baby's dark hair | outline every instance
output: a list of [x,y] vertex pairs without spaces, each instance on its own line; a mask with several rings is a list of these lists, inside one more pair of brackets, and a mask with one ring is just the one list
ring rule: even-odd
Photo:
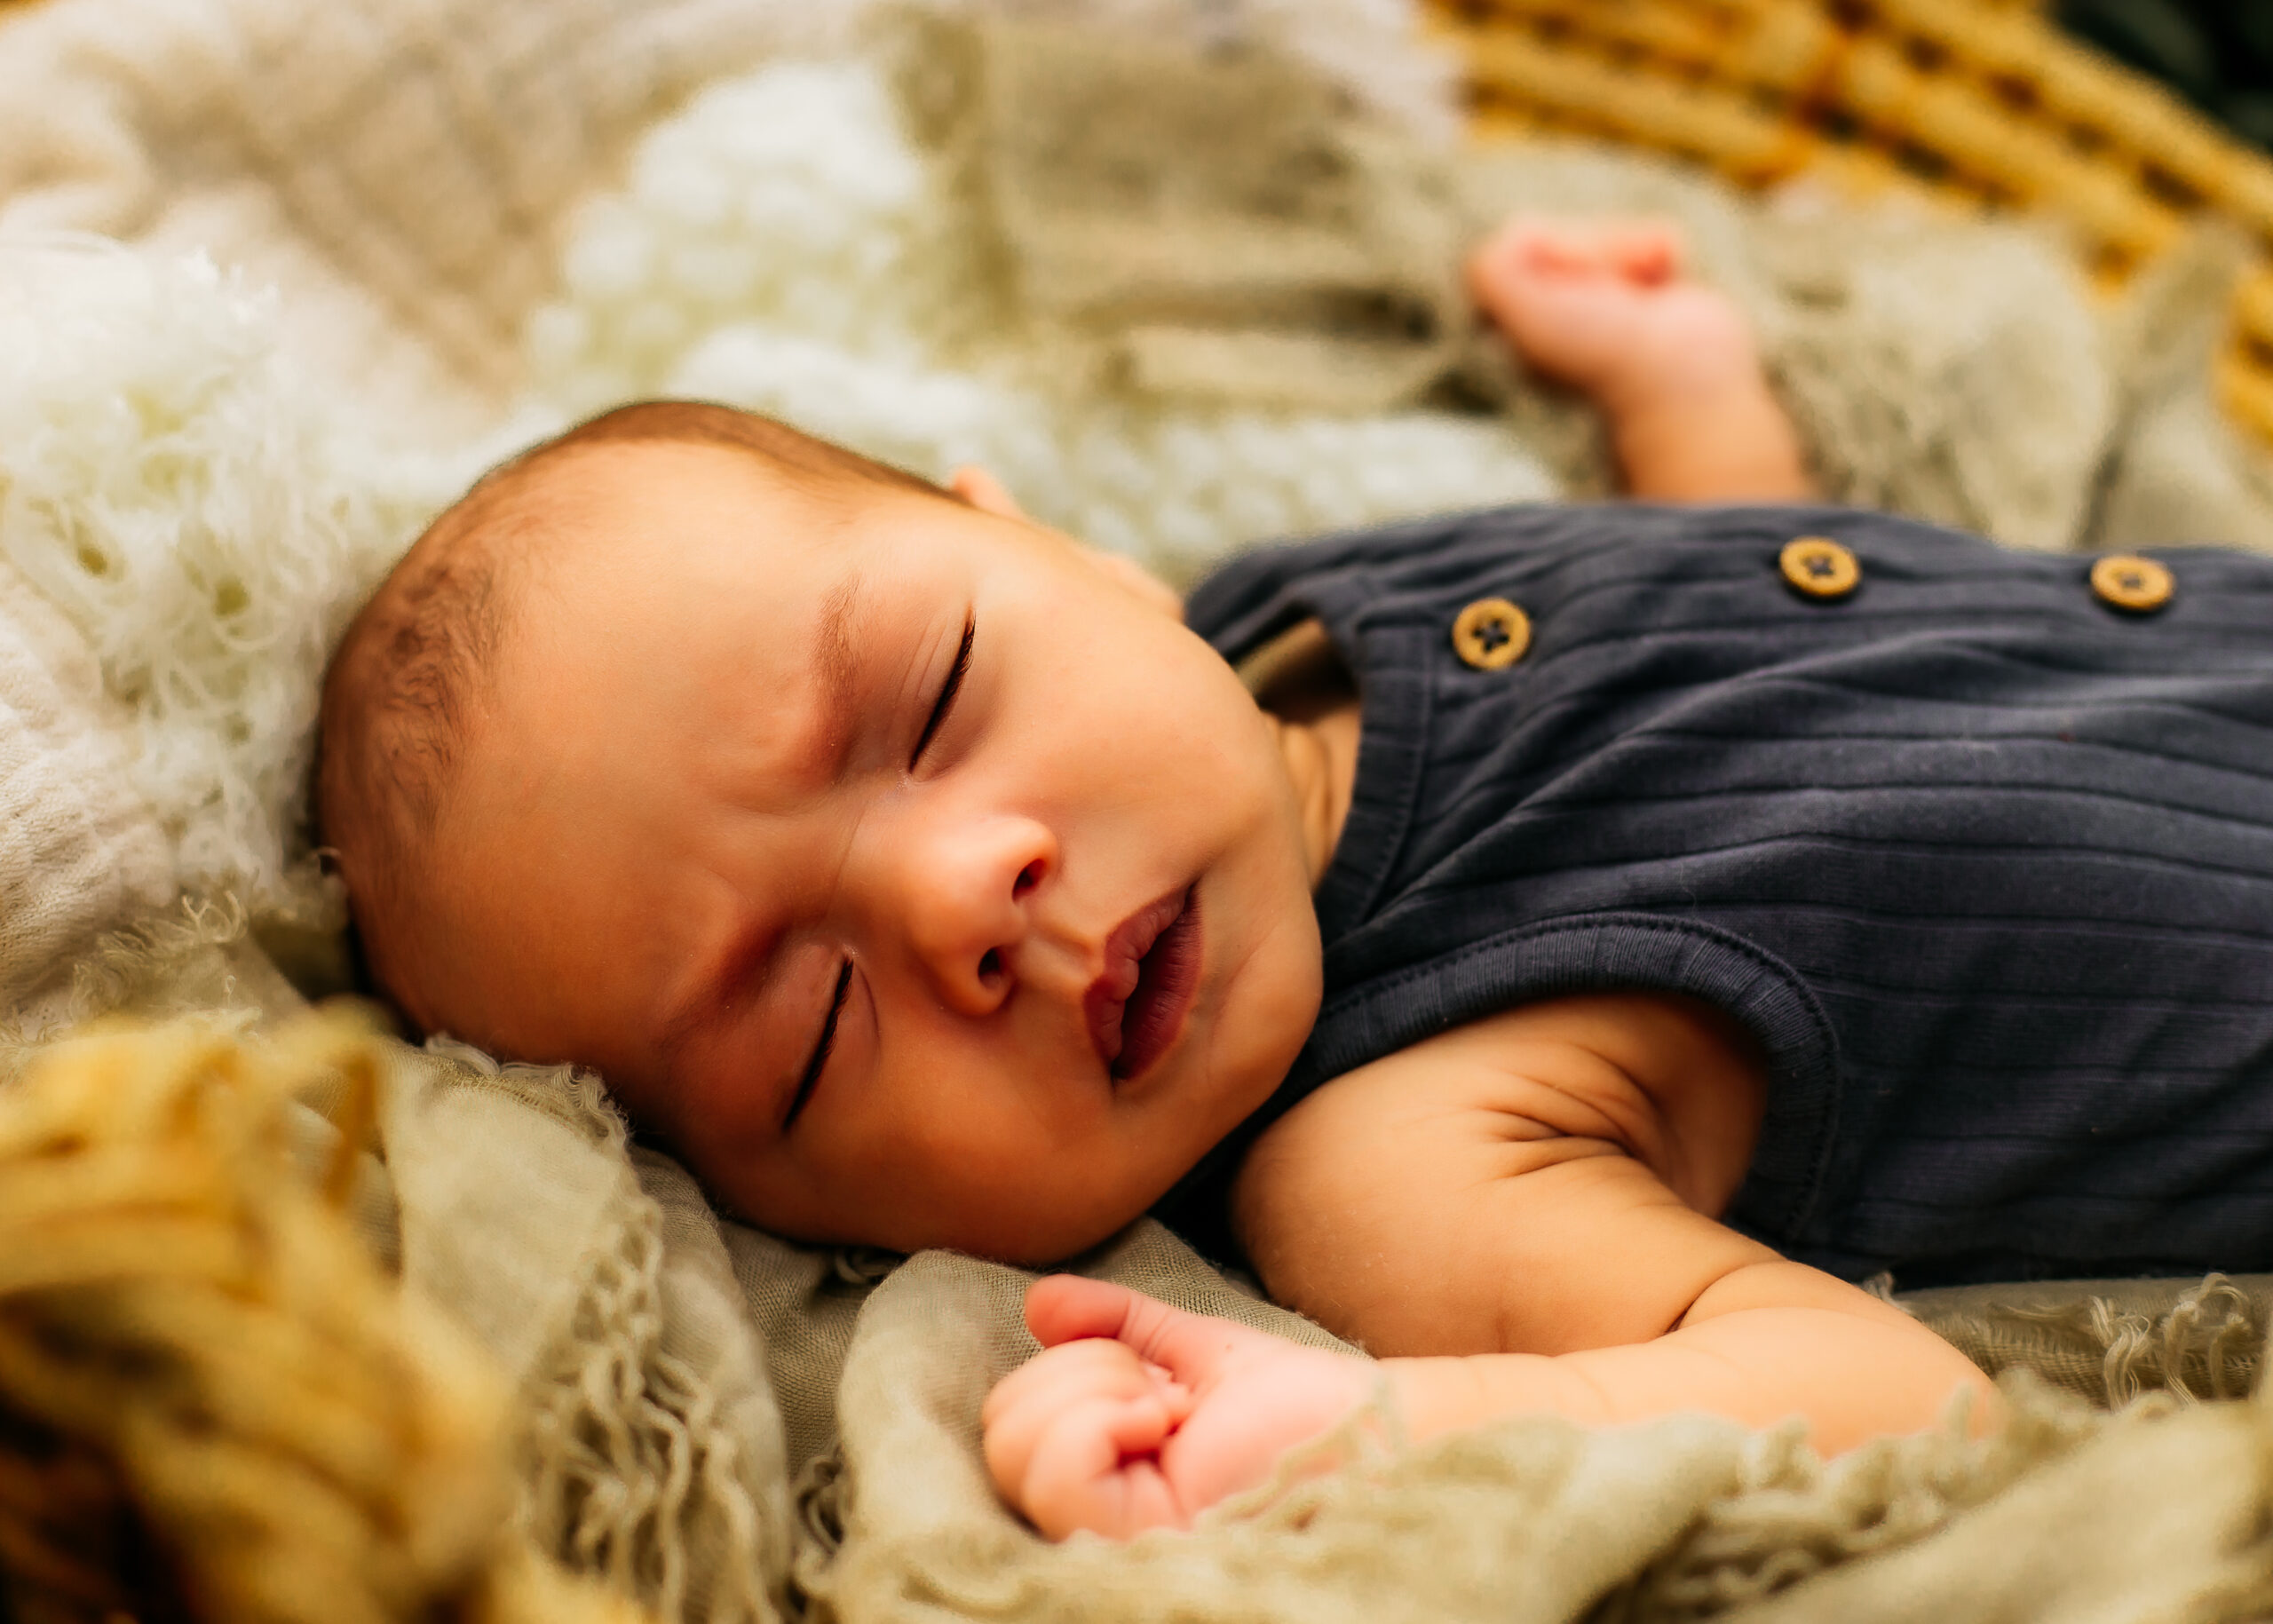
[[349,625],[325,677],[319,726],[313,803],[318,836],[345,882],[367,959],[383,984],[389,946],[374,939],[374,917],[398,914],[416,853],[433,833],[486,679],[510,625],[519,578],[564,531],[566,511],[545,479],[573,456],[608,444],[664,443],[716,447],[751,456],[800,494],[836,500],[894,489],[952,500],[942,488],[906,471],[819,440],[771,418],[706,402],[651,401],[619,408],[525,451],[488,472],[424,533]]

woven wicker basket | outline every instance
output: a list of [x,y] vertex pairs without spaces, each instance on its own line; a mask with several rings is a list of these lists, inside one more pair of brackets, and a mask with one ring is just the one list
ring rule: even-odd
[[2273,444],[2273,164],[2149,82],[2067,39],[2027,0],[1429,0],[1433,23],[1456,44],[1468,67],[1476,127],[1487,139],[1555,131],[1582,133],[1693,158],[1745,186],[1761,187],[1807,174],[1857,192],[1914,190],[1968,209],[2018,209],[2046,212],[2071,225],[2098,285],[2115,294],[2198,221],[2215,217],[2237,224],[2268,257],[2239,286],[2217,382],[2228,414],[2261,440]]

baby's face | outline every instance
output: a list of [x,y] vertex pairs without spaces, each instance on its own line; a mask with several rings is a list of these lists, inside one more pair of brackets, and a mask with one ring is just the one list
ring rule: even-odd
[[1061,536],[1018,518],[907,491],[818,502],[732,451],[660,444],[595,448],[565,467],[581,530],[538,565],[440,827],[416,950],[388,970],[415,1018],[508,1053],[590,1064],[728,1200],[757,1223],[793,1236],[1049,1260],[1100,1240],[1142,1211],[1277,1084],[1305,1037],[1319,996],[1319,950],[1296,799],[1277,733],[1219,657],[1166,609]]

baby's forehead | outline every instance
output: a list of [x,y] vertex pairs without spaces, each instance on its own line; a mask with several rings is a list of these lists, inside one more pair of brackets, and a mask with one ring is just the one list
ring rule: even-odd
[[514,630],[503,639],[498,668],[507,729],[525,725],[532,703],[557,717],[564,695],[610,685],[683,696],[724,658],[778,681],[800,681],[845,638],[831,631],[851,582],[877,577],[889,566],[844,524],[847,510],[814,500],[756,462],[726,448],[645,443],[593,448],[545,471],[511,528]]
[[552,519],[621,527],[648,511],[667,494],[699,505],[714,504],[727,511],[776,512],[809,520],[848,505],[850,493],[824,492],[810,476],[798,476],[741,448],[701,441],[640,440],[604,441],[563,447],[526,471],[526,493],[531,501],[550,510]]
[[[602,444],[566,452],[535,470],[490,521],[504,562],[555,609],[607,618],[630,613],[652,588],[748,576],[767,581],[779,597],[795,593],[811,574],[812,551],[840,528],[841,504],[826,503],[748,455],[724,447],[660,441]],[[719,598],[697,597],[678,606],[698,614],[723,606]]]

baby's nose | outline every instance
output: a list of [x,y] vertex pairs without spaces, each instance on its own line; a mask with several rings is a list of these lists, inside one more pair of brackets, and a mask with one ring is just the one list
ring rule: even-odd
[[899,908],[915,953],[948,1004],[966,1013],[983,1016],[1000,1007],[1018,981],[1020,955],[1029,936],[1029,900],[1056,867],[1056,842],[1043,826],[1025,819],[996,818],[962,822],[937,831],[900,865]]

